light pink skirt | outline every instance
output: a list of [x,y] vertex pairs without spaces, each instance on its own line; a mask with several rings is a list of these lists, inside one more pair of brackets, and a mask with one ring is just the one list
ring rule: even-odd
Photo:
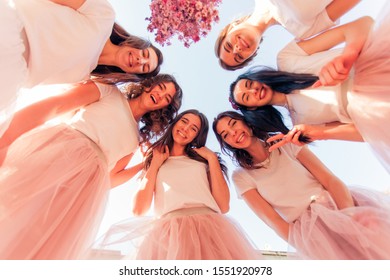
[[169,213],[161,218],[157,219],[150,217],[136,217],[114,225],[110,229],[97,244],[97,248],[102,249],[112,249],[121,250],[127,259],[150,260],[240,260],[261,259],[261,256],[239,225],[230,218],[222,214],[216,213],[208,208],[189,208],[179,210]]
[[390,2],[388,1],[383,7],[380,15],[377,19],[374,27],[355,65],[354,85],[348,96],[348,111],[353,121],[365,140],[370,145],[378,159],[390,174],[390,129],[388,129],[390,120]]
[[83,258],[86,251],[94,241],[103,213],[110,185],[106,162],[101,153],[94,143],[81,133],[64,125],[34,130],[20,138],[11,145],[6,159],[0,171],[0,259],[74,259]]
[[289,242],[296,250],[297,258],[307,259],[366,260],[390,259],[390,197],[383,194],[363,189],[353,188],[351,191],[357,207],[348,208],[341,210],[337,210],[336,206],[328,192],[324,191],[322,195],[315,200],[301,217],[290,226]]
[[17,14],[17,13],[8,0],[0,0],[0,38],[2,38],[0,41],[0,82],[1,86],[0,97],[0,137],[7,128],[16,106],[17,95],[19,90],[23,85],[27,77],[28,73],[27,64],[23,56],[25,48],[21,35],[23,29],[23,25]]

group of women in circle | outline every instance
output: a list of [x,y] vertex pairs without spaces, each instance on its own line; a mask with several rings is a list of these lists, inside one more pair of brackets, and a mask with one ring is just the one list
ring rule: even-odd
[[[93,244],[102,249],[123,244],[138,244],[129,257],[139,259],[260,259],[261,255],[237,223],[228,216],[230,195],[227,170],[219,155],[205,146],[209,128],[207,116],[195,109],[180,112],[183,92],[173,75],[159,73],[163,53],[149,42],[130,34],[115,22],[115,13],[107,0],[1,0],[0,35],[8,41],[0,45],[2,90],[0,97],[0,259],[86,259]],[[253,13],[231,23],[222,30],[214,48],[223,69],[233,70],[245,67],[261,49],[262,34],[271,26],[279,24],[297,38],[278,54],[278,70],[263,66],[250,67],[231,84],[229,100],[235,110],[223,111],[214,118],[212,129],[222,149],[239,166],[232,172],[232,181],[238,193],[258,217],[294,248],[294,258],[313,259],[390,259],[390,202],[387,196],[367,189],[348,187],[339,179],[307,148],[306,144],[318,140],[333,139],[368,142],[386,170],[390,172],[390,133],[382,128],[390,118],[390,78],[390,5],[386,3],[379,18],[363,17],[345,25],[336,26],[338,19],[360,1],[354,0],[321,0],[315,1],[285,0],[256,0]],[[132,204],[134,216],[145,215],[153,203],[155,217],[136,217],[114,225],[95,245],[96,236],[110,189],[131,179],[141,171],[141,179]],[[39,85],[73,83],[66,92],[47,98],[15,111],[19,90]],[[131,157],[141,145],[144,149],[144,161],[128,168]],[[279,111],[275,106],[283,106],[289,111],[294,127],[290,129],[285,124]],[[47,122],[70,111],[72,115],[58,125]],[[342,50],[332,48],[343,41],[345,45]]]

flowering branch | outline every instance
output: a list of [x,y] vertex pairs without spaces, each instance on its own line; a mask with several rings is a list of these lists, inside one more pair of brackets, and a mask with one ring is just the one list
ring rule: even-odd
[[151,17],[145,19],[150,22],[147,28],[149,32],[154,32],[155,36],[155,41],[162,45],[171,45],[171,40],[174,35],[177,35],[178,39],[184,43],[184,46],[188,48],[191,44],[199,41],[201,37],[205,37],[211,29],[211,23],[219,21],[219,14],[217,8],[222,1],[223,0],[152,0],[150,5],[151,13]]

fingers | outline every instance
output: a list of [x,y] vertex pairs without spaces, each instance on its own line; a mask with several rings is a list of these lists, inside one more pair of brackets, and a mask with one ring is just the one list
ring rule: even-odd
[[272,136],[269,138],[267,140],[268,143],[279,140],[282,140],[285,136],[285,135],[281,133],[273,136]]
[[311,87],[313,88],[317,88],[322,86],[322,84],[320,80],[316,81]]

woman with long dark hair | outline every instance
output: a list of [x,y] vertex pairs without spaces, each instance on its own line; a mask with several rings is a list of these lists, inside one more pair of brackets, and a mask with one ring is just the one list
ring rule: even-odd
[[224,173],[226,169],[217,155],[205,146],[208,130],[208,121],[205,115],[196,110],[186,110],[177,116],[163,136],[149,148],[145,161],[145,172],[133,202],[133,211],[135,215],[145,215],[154,201],[154,214],[157,218],[136,218],[114,225],[103,238],[99,246],[105,248],[128,242],[127,246],[121,245],[121,247],[130,247],[134,240],[142,238],[133,258],[146,260],[157,259],[202,260],[243,259],[258,259],[256,251],[245,236],[244,232],[229,218],[223,215],[229,211],[230,194]]
[[230,156],[239,165],[232,175],[237,192],[245,201],[255,214],[276,232],[281,237],[296,249],[297,257],[307,259],[390,259],[390,216],[389,199],[386,195],[362,188],[349,188],[326,167],[306,146],[302,147],[287,143],[271,153],[268,148],[268,131],[261,131],[245,119],[243,115],[233,111],[227,111],[219,114],[213,122],[213,129],[223,152]]

